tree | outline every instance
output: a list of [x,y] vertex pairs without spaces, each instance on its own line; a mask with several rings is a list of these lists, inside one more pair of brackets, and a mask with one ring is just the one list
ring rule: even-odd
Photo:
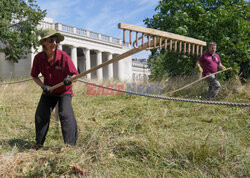
[[[249,39],[250,35],[249,24],[249,3],[242,0],[183,0],[160,0],[158,5],[155,10],[157,13],[151,18],[147,18],[143,21],[148,27],[175,33],[199,39],[208,42],[213,41],[217,43],[218,53],[220,54],[223,64],[227,67],[232,67],[234,72],[240,74],[242,78],[246,79],[249,75]],[[161,65],[161,75],[167,73],[173,76],[182,74],[183,72],[187,74],[193,72],[198,57],[191,57],[184,54],[177,54],[166,51],[151,51],[150,66]]]
[[34,0],[28,0],[27,3],[23,0],[1,0],[0,3],[0,42],[2,43],[0,51],[5,53],[6,59],[14,62],[18,62],[18,60],[30,53],[32,46],[35,50],[38,45],[38,39],[39,31],[37,27],[39,23],[45,16],[46,12],[40,9]]

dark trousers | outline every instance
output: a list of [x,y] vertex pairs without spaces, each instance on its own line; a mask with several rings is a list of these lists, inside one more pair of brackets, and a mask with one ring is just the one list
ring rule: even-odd
[[207,100],[210,100],[215,98],[218,94],[221,87],[221,85],[219,81],[218,80],[215,75],[212,75],[206,79],[209,85],[208,93],[207,96]]
[[64,142],[65,144],[74,145],[76,144],[77,138],[77,125],[72,106],[72,97],[69,93],[64,95],[58,96],[48,96],[42,95],[38,104],[35,116],[36,139],[36,144],[43,145],[49,128],[51,113],[58,102],[59,114],[59,115]]

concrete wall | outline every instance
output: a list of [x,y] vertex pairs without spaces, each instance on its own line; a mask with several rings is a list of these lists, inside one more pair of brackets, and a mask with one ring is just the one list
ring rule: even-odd
[[5,78],[14,78],[28,76],[30,75],[31,65],[31,55],[29,54],[26,59],[21,59],[17,62],[19,63],[14,63],[5,59],[5,55],[4,53],[0,53],[0,78],[4,79]]

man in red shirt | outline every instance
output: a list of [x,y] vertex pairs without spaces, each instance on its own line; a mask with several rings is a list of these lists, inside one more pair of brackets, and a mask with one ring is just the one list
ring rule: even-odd
[[[217,68],[219,67],[221,69],[225,69],[225,68],[221,63],[220,56],[214,52],[216,52],[217,45],[215,44],[217,43],[212,42],[210,43],[209,44],[209,48],[208,46],[209,51],[203,54],[199,59],[196,64],[197,68],[198,68],[199,72],[202,72],[203,77],[214,73],[217,72]],[[207,80],[209,84],[209,88],[207,96],[207,98],[205,99],[209,100],[214,99],[218,93],[221,86],[219,81],[218,80],[215,75],[212,75],[208,77]],[[202,67],[199,65],[202,64]]]
[[[35,117],[36,139],[36,146],[39,147],[43,146],[49,127],[51,113],[58,102],[59,116],[61,124],[64,143],[70,145],[75,145],[77,140],[77,125],[72,106],[72,95],[73,95],[71,82],[69,80],[70,76],[78,75],[78,73],[71,59],[66,52],[57,49],[59,42],[64,41],[64,36],[52,29],[47,29],[42,32],[41,36],[40,43],[43,47],[43,51],[37,54],[34,59],[32,68],[31,75],[36,83],[38,85],[42,88],[43,92],[40,99],[36,112]],[[51,92],[49,88],[61,82],[64,82],[64,86],[59,87]],[[38,76],[41,73],[44,78],[44,82],[42,82]]]

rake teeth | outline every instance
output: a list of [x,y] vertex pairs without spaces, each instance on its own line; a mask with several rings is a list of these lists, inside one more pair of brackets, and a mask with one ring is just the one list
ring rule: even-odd
[[[161,50],[164,46],[164,50],[168,50],[173,52],[180,53],[197,56],[202,55],[203,51],[203,46],[206,46],[206,42],[193,38],[192,38],[185,36],[167,32],[159,30],[133,25],[123,23],[119,23],[117,28],[123,29],[123,42],[126,43],[126,31],[129,31],[129,44],[133,46],[134,48],[138,48],[140,42],[141,45],[145,43],[145,40],[148,44],[148,48],[146,49],[156,49],[160,48]],[[135,37],[135,40],[132,40],[133,37]],[[153,40],[153,44],[151,44],[152,39]],[[157,39],[159,39],[159,42],[157,42]],[[141,34],[140,38],[139,34]],[[132,34],[135,33],[134,35]]]

